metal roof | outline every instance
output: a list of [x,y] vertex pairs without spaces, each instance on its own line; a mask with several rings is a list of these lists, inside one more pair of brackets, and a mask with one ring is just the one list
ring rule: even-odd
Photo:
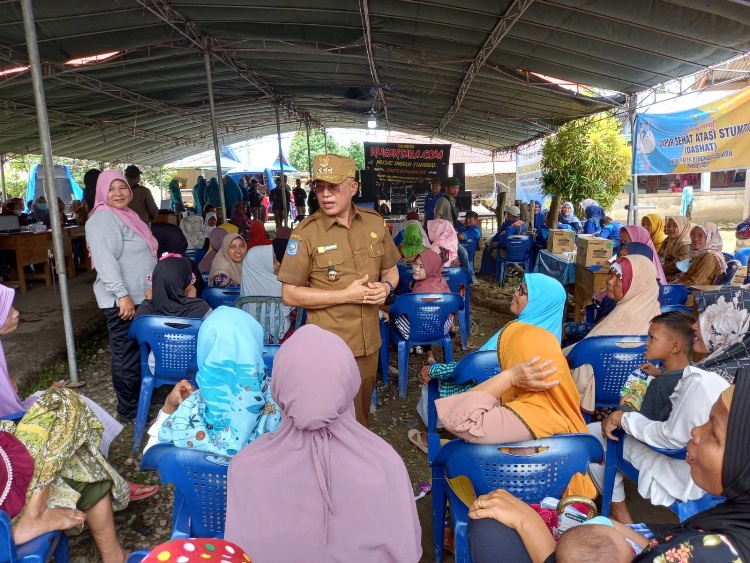
[[[623,95],[647,89],[672,78],[691,74],[750,50],[750,9],[730,0],[540,0],[215,0],[88,0],[82,1],[34,0],[34,9],[55,155],[160,165],[212,147],[203,49],[209,48],[213,62],[213,83],[222,145],[275,132],[275,103],[279,103],[283,132],[303,128],[305,123],[336,127],[366,127],[367,113],[375,106],[381,127],[451,140],[484,149],[505,149],[547,133],[568,120],[623,103]],[[0,152],[40,152],[30,72],[0,74]],[[0,2],[0,72],[24,65],[27,60],[20,5],[14,1]],[[609,98],[573,92],[547,80],[544,76],[618,92]],[[103,61],[73,67],[67,61],[113,51],[120,54]]]

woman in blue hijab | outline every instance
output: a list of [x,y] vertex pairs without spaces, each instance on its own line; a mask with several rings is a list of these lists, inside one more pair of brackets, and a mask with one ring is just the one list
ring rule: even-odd
[[[559,281],[547,275],[538,273],[528,273],[524,275],[523,282],[514,293],[514,302],[521,306],[517,321],[522,322],[543,328],[555,335],[560,342],[562,335],[562,327],[566,293]],[[479,350],[497,350],[497,343],[502,332],[509,323],[495,333]],[[513,306],[510,311],[514,311]]]
[[584,234],[598,234],[601,230],[600,220],[604,218],[605,214],[603,208],[598,205],[593,204],[588,206],[587,206],[584,212],[586,220],[583,227]]
[[[219,209],[221,208],[221,200],[218,181],[214,176],[209,181],[205,191],[205,198],[204,205],[211,205]],[[228,220],[224,217],[224,221]]]
[[[491,337],[479,350],[496,350],[502,333],[511,323],[520,322],[544,328],[553,334],[560,341],[562,337],[562,327],[566,296],[565,288],[554,278],[538,273],[527,273],[514,293],[510,307],[511,312],[518,315],[518,319],[509,322]],[[430,379],[450,379],[458,362],[438,363],[426,366],[421,378],[424,384]],[[449,381],[440,381],[439,397],[443,398],[467,391],[474,387],[476,383],[454,384]],[[409,440],[427,454],[426,433],[411,429],[408,433]],[[426,424],[427,385],[423,385],[422,397],[416,409]]]
[[203,451],[220,456],[232,456],[263,433],[276,431],[280,422],[280,411],[270,394],[270,379],[267,375],[263,358],[263,329],[253,317],[239,309],[222,306],[212,312],[204,321],[199,331],[197,343],[197,361],[199,368],[196,376],[197,390],[184,380],[177,385],[168,398],[155,423],[149,431],[150,439],[147,448],[159,442],[173,442],[175,446]]
[[573,203],[569,201],[561,203],[558,219],[559,223],[567,225],[577,233],[581,232],[582,228],[580,220],[575,216]]
[[242,191],[234,179],[231,176],[227,175],[223,179],[223,186],[225,202],[228,216],[231,217],[235,210],[237,203],[242,202]]
[[193,199],[193,206],[195,210],[195,214],[199,216],[203,216],[203,209],[206,204],[206,195],[205,193],[207,185],[205,178],[202,176],[198,176],[197,182],[192,191]]

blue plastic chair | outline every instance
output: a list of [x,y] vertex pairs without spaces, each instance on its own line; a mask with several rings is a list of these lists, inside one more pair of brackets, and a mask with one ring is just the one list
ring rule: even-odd
[[272,371],[273,363],[275,356],[279,349],[280,349],[281,345],[277,344],[264,344],[263,349],[263,357],[266,368],[266,372],[269,377],[272,375]]
[[628,376],[632,372],[645,362],[645,342],[648,336],[613,336],[592,336],[585,338],[576,344],[568,354],[567,359],[571,370],[586,364],[591,364],[594,370],[595,386],[595,408],[605,407],[610,408],[618,408],[620,398],[620,391]]
[[462,285],[465,289],[464,296],[464,308],[458,312],[459,327],[461,338],[461,346],[463,350],[467,350],[471,323],[470,314],[471,278],[470,272],[464,268],[457,267],[443,268],[442,273],[452,293],[458,294]]
[[674,305],[683,305],[687,302],[689,291],[686,286],[679,284],[666,284],[661,287],[659,298],[659,302],[661,306]]
[[6,512],[0,510],[0,563],[44,563],[54,557],[56,563],[69,563],[69,549],[67,536],[62,531],[49,532],[21,545],[16,545],[13,539],[11,519]]
[[381,346],[379,352],[380,367],[384,385],[388,385],[389,377],[389,353],[390,341],[388,323],[382,318],[380,318],[379,323],[381,342]]
[[724,255],[726,262],[728,262],[735,259],[734,255],[730,253],[726,252],[722,252],[723,256]]
[[[602,495],[602,507],[601,514],[609,518],[616,471],[619,470],[630,479],[637,483],[639,476],[639,471],[631,464],[625,460],[623,454],[625,434],[622,430],[616,430],[619,441],[607,440],[605,463],[605,471]],[[688,501],[676,501],[668,507],[679,517],[681,523],[690,517],[725,501],[725,497],[718,497],[708,493],[699,499]],[[686,448],[668,450],[652,447],[653,450],[671,458],[685,460],[687,452]]]
[[159,474],[162,484],[174,483],[175,487],[172,532],[171,539],[186,538],[223,538],[225,522],[227,491],[227,471],[231,458],[185,448],[179,448],[171,444],[157,444],[145,452],[141,465],[142,470],[156,470]]
[[410,293],[411,287],[413,280],[413,268],[411,264],[407,264],[402,262],[398,262],[397,267],[399,275],[399,279],[398,288],[400,294]]
[[[403,338],[396,327],[392,325],[389,328],[390,337],[397,344],[399,377],[398,375],[399,396],[404,399],[407,395],[409,350],[413,346],[438,344],[442,345],[445,361],[449,362],[453,360],[452,344],[450,335],[444,333],[444,327],[450,313],[457,312],[463,308],[463,299],[457,294],[420,294],[400,295],[390,308],[390,315],[393,320],[402,315],[407,315],[410,321],[410,332],[408,340]],[[388,347],[384,353],[389,354]],[[384,365],[388,365],[388,357]]]
[[[141,387],[133,440],[133,451],[140,450],[147,420],[153,389],[166,384],[172,385],[184,379],[192,380],[197,371],[196,354],[198,333],[203,320],[199,319],[153,315],[145,315],[134,319],[129,331],[129,338],[139,343],[141,358]],[[149,352],[153,351],[155,362],[155,369],[153,375],[148,365]]]
[[[280,333],[282,322],[282,317],[283,311],[281,307],[283,304],[281,297],[265,296],[246,296],[236,299],[234,306],[243,310],[255,318],[259,323],[263,329],[264,337],[264,343],[270,340],[273,344],[277,344],[285,335]],[[295,329],[299,329],[303,322],[303,309],[300,307],[296,307],[297,314],[294,325]],[[270,317],[273,310],[273,319]]]
[[734,259],[739,261],[742,266],[747,266],[750,255],[750,247],[746,248],[742,248],[737,251],[734,256]]
[[188,249],[183,252],[183,256],[189,258],[194,264],[198,265],[207,252],[208,249],[200,248],[191,248],[193,249]]
[[202,292],[202,297],[209,305],[213,310],[221,306],[225,306],[234,307],[237,300],[240,296],[240,292],[239,288],[228,288],[208,287]]
[[496,263],[496,282],[499,282],[501,286],[504,286],[507,272],[507,265],[512,264],[521,265],[526,273],[531,272],[532,268],[531,262],[533,241],[532,237],[525,235],[514,235],[507,238],[506,255],[505,259],[501,255],[501,251],[498,247]]
[[722,285],[726,286],[730,286],[734,276],[737,271],[740,267],[741,263],[737,260],[732,259],[727,262],[727,268],[725,273],[725,277]]
[[[453,440],[444,445],[431,463],[433,470],[433,540],[435,561],[443,561],[443,551],[446,491],[454,530],[456,562],[470,562],[467,537],[468,509],[448,485],[446,480],[463,475],[469,479],[477,496],[499,489],[504,489],[527,503],[537,503],[547,496],[561,498],[571,479],[577,473],[586,474],[590,463],[600,463],[604,458],[604,451],[598,439],[590,434],[569,434],[548,437],[524,442],[495,445],[483,445],[471,444],[459,439]],[[511,448],[536,448],[538,453],[527,455],[518,455],[504,450]],[[444,486],[436,486],[435,475]]]
[[143,550],[131,552],[126,561],[126,563],[140,563],[150,552],[150,550]]
[[474,266],[475,254],[480,242],[479,239],[468,239],[463,241],[459,241],[459,245],[460,244],[467,250],[468,260],[469,264],[471,265],[471,269],[474,270]]

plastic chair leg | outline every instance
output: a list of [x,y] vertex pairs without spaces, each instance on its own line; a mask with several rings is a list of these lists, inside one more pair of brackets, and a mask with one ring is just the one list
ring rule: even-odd
[[398,376],[399,398],[406,398],[408,385],[408,372],[409,350],[410,346],[408,341],[403,340],[398,342]]
[[433,467],[432,472],[432,502],[433,536],[434,562],[442,563],[444,550],[444,538],[445,520],[447,496],[445,478],[442,468]]
[[371,399],[371,405],[373,405],[376,409],[377,407],[377,391],[376,387],[374,387],[372,392]]
[[461,339],[461,344],[462,350],[467,350],[468,346],[468,327],[468,323],[467,318],[468,316],[466,308],[458,312],[459,326],[460,333]]
[[453,361],[453,357],[452,342],[450,336],[446,335],[443,340],[443,350],[444,354],[445,362],[448,363]]
[[388,385],[389,377],[388,365],[389,363],[390,339],[388,328],[382,321],[380,325],[381,339],[381,346],[379,350],[379,357],[381,365],[381,372],[384,385]]
[[61,533],[54,551],[53,556],[55,563],[69,563],[69,544],[67,535],[63,532]]
[[612,498],[614,485],[617,469],[617,443],[608,439],[606,448],[604,481],[602,487],[602,502],[601,515],[606,517],[610,516]]
[[141,450],[143,438],[147,422],[148,412],[155,383],[155,378],[147,368],[148,374],[142,380],[135,426],[132,447],[133,451],[137,451]]

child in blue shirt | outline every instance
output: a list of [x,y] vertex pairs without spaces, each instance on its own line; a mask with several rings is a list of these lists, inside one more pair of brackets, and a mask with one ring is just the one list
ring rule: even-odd
[[621,223],[613,221],[610,217],[606,216],[600,220],[601,230],[598,236],[606,239],[613,240],[615,248],[620,243],[620,231],[623,226]]

